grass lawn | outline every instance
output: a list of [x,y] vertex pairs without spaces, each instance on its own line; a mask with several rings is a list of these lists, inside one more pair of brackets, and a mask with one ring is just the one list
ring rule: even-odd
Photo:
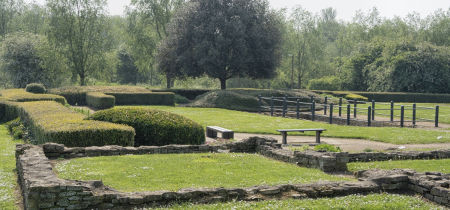
[[[219,126],[239,132],[244,133],[267,134],[280,134],[277,129],[315,128],[324,128],[328,130],[321,135],[327,137],[349,138],[356,139],[363,139],[396,144],[415,144],[438,143],[446,143],[450,142],[450,133],[441,131],[432,131],[419,129],[390,127],[363,127],[349,126],[331,125],[326,123],[316,122],[286,118],[274,117],[252,113],[213,108],[193,108],[181,107],[159,106],[141,106],[164,110],[183,115],[205,126],[212,125]],[[315,135],[315,132],[307,132],[306,135]],[[437,139],[440,135],[444,138]]]
[[396,168],[406,168],[415,170],[419,172],[433,172],[435,171],[445,173],[450,173],[450,159],[441,159],[437,160],[433,159],[434,160],[412,160],[390,161],[386,161],[364,162],[353,162],[347,164],[349,171],[357,171],[377,168],[382,169],[386,169],[390,170]]
[[282,210],[289,209],[306,209],[311,210],[334,209],[365,209],[376,210],[399,209],[423,210],[442,209],[447,209],[434,204],[425,202],[419,197],[413,197],[404,195],[388,194],[382,193],[384,194],[356,195],[332,198],[309,199],[295,200],[291,199],[279,201],[275,200],[256,202],[233,202],[202,205],[185,204],[181,205],[177,205],[167,208],[158,208],[161,209],[172,209],[176,210],[193,209],[211,210],[234,209],[247,209],[251,210],[256,209],[270,209],[272,210],[277,209]]
[[103,180],[104,184],[124,192],[166,190],[176,191],[181,188],[222,187],[248,187],[256,185],[270,185],[294,183],[312,183],[323,180],[336,181],[355,180],[336,176],[328,175],[317,169],[302,168],[292,164],[276,161],[254,154],[229,153],[221,154],[204,153],[202,154],[164,154],[111,157],[100,157],[73,159],[59,163],[55,168],[60,178],[82,180]]
[[15,143],[22,143],[19,141],[14,141],[12,137],[9,135],[7,130],[4,124],[0,124],[0,209],[4,210],[17,209],[19,208],[14,205],[15,201],[14,195],[14,191],[17,186],[17,179],[14,171],[16,167],[15,164]]

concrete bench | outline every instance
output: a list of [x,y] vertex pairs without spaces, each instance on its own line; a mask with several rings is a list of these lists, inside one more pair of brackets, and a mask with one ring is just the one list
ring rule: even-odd
[[216,126],[207,126],[206,129],[207,137],[213,138],[217,137],[217,132],[222,133],[222,138],[227,139],[235,138],[234,137],[234,131],[223,128]]
[[320,134],[324,131],[326,131],[327,130],[322,128],[319,128],[315,129],[282,129],[276,130],[282,134],[282,144],[287,144],[287,133],[290,132],[299,132],[303,133],[309,131],[315,131],[316,133],[316,143],[320,143]]

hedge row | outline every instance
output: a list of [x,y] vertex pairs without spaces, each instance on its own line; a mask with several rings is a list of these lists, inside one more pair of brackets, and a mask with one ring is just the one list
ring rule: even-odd
[[204,94],[212,90],[204,89],[153,89],[152,92],[172,92],[174,93],[182,96],[185,97],[190,100],[194,100],[197,96]]
[[5,101],[25,102],[36,101],[55,101],[64,105],[66,102],[65,98],[61,96],[50,94],[36,94],[24,91],[26,90],[24,89],[6,89],[0,91],[2,96],[1,95],[0,100]]
[[37,94],[42,94],[46,93],[46,89],[42,84],[36,83],[31,83],[27,85],[25,89],[27,93],[28,92],[29,92]]
[[105,93],[105,94],[114,96],[115,98],[115,104],[118,105],[174,105],[174,93],[161,92],[159,93]]
[[150,90],[140,87],[118,86],[72,86],[70,87],[65,87],[50,89],[49,88],[48,93],[59,95],[65,97],[70,105],[87,105],[86,96],[87,92],[102,92],[100,93],[112,92],[116,93],[120,92],[131,93],[129,92],[138,93],[147,92],[147,93],[151,92]]
[[106,109],[114,107],[115,103],[115,97],[110,95],[105,95],[104,93],[96,92],[88,92],[86,96],[87,105],[99,109]]
[[50,101],[41,101],[39,102],[9,103],[5,104],[6,111],[10,116],[15,114],[15,117],[20,117],[26,123],[33,133],[37,144],[42,144],[48,142],[53,142],[63,144],[70,147],[76,147],[99,146],[110,145],[133,146],[135,131],[132,127],[124,125],[120,125],[112,123],[89,120],[84,120],[85,115],[72,111],[66,107],[58,103]]
[[443,94],[421,93],[413,93],[391,92],[353,92],[353,93],[367,97],[370,101],[374,100],[378,102],[388,102],[392,101],[397,102],[422,103],[450,103],[450,94]]
[[336,97],[342,97],[343,99],[352,100],[356,99],[359,101],[368,101],[368,98],[364,96],[358,94],[354,92],[338,91],[329,91],[317,90],[312,91],[315,92],[319,94],[330,94]]
[[136,131],[135,142],[135,146],[159,146],[173,144],[190,144],[197,145],[205,143],[205,132],[203,126],[183,116],[159,110],[148,108],[126,107],[128,108],[115,108],[106,110],[98,111],[90,117],[90,119],[110,122],[124,124],[134,127]]

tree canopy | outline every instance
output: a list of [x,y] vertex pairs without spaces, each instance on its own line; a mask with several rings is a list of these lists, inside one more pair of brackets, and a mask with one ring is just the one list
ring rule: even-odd
[[226,89],[226,80],[236,77],[247,77],[255,79],[273,78],[276,74],[276,70],[281,58],[281,41],[282,35],[278,27],[280,22],[276,15],[269,9],[267,1],[259,0],[193,0],[177,11],[168,28],[169,36],[165,38],[159,47],[157,56],[160,72],[178,77],[199,77],[205,74],[210,77],[219,79],[221,83],[221,89]]

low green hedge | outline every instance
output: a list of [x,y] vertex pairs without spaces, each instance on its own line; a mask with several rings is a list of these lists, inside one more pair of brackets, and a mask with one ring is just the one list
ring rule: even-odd
[[336,97],[341,97],[344,99],[348,100],[352,100],[357,99],[357,101],[368,101],[368,98],[364,96],[355,93],[355,92],[337,91],[328,91],[318,90],[314,90],[314,92],[321,94],[328,94],[332,95]]
[[420,103],[450,103],[450,94],[444,94],[422,93],[412,93],[392,92],[351,92],[366,97],[371,101],[371,100],[375,100],[377,102],[388,102],[392,101],[397,102]]
[[120,86],[68,86],[70,87],[65,87],[49,89],[48,93],[59,95],[65,97],[67,101],[70,105],[87,105],[86,96],[87,92],[99,92],[103,93],[110,92],[118,93],[120,92],[125,93],[129,92],[138,93],[144,92],[148,93],[152,91],[145,88],[140,87]]
[[37,83],[31,83],[27,85],[25,89],[28,92],[39,94],[44,94],[46,91],[45,87],[41,84]]
[[86,96],[87,105],[99,109],[106,109],[114,107],[115,103],[115,97],[110,95],[107,95],[103,93],[97,92],[88,92]]
[[175,94],[170,92],[166,93],[162,92],[158,93],[114,93],[108,92],[104,94],[115,96],[115,104],[118,105],[169,105],[173,106],[175,102],[174,101]]
[[152,92],[172,92],[174,93],[182,96],[185,97],[190,100],[194,100],[197,96],[204,94],[212,90],[204,89],[152,89]]
[[0,91],[2,95],[2,97],[0,97],[0,100],[7,101],[23,102],[38,101],[55,101],[64,105],[66,101],[64,97],[56,95],[50,94],[35,94],[27,92],[23,89],[6,89]]
[[98,111],[90,117],[90,119],[115,123],[125,124],[133,127],[136,131],[135,142],[135,146],[159,146],[173,144],[184,144],[199,145],[205,143],[205,132],[203,126],[183,116],[160,110],[148,108],[128,107],[126,108],[116,108]]
[[41,101],[39,102],[32,102],[16,103],[17,107],[17,113],[28,126],[33,133],[37,144],[42,144],[48,142],[53,142],[63,144],[69,147],[77,147],[100,146],[109,145],[134,146],[134,140],[135,130],[129,126],[105,122],[90,120],[84,120],[85,115],[72,111],[66,107],[58,103],[50,101]]

